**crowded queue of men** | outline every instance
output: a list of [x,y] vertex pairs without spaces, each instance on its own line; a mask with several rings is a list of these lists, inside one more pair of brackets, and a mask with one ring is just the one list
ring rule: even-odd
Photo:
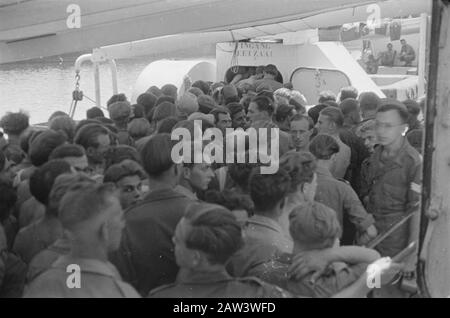
[[[228,83],[195,82],[183,93],[170,83],[160,88],[152,86],[131,105],[124,94],[113,95],[107,103],[108,119],[97,106],[86,111],[86,119],[76,122],[63,112],[55,112],[48,120],[48,130],[30,126],[28,117],[24,112],[8,113],[0,121],[4,135],[0,139],[0,297],[365,297],[408,297],[413,293],[403,287],[403,282],[414,277],[415,257],[400,260],[402,265],[390,260],[418,238],[422,128],[419,119],[423,106],[414,100],[400,101],[380,98],[372,92],[359,93],[352,87],[342,88],[337,98],[332,92],[322,92],[316,106],[310,107],[301,93],[277,81],[277,69],[273,64],[240,73]],[[225,134],[228,128],[279,128],[279,169],[273,174],[261,174],[262,162],[233,163],[187,162],[175,163],[171,155],[174,144],[170,133],[178,127],[193,132],[199,120],[202,124],[201,129],[217,128]],[[409,213],[411,218],[373,249],[364,247]],[[372,264],[383,285],[371,290],[367,283],[373,273],[367,268]]]

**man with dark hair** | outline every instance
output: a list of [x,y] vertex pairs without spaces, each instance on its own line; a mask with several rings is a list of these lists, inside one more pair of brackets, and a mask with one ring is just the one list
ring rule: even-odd
[[239,128],[246,129],[247,127],[247,122],[245,113],[244,108],[240,103],[230,103],[226,105],[226,106],[230,112],[231,116],[232,123],[231,127],[235,129]]
[[90,173],[88,163],[84,148],[78,145],[72,144],[66,144],[58,147],[53,150],[49,157],[49,160],[61,159],[65,161],[71,165],[77,172]]
[[137,162],[127,159],[119,163],[111,165],[105,172],[103,183],[111,182],[115,184],[119,191],[119,197],[121,205],[124,210],[134,205],[142,199],[142,182],[146,179],[146,175],[142,167]]
[[[36,254],[32,259],[28,265],[27,280],[28,284],[30,282],[41,273],[51,268],[52,265],[60,256],[69,254],[71,247],[70,241],[66,232],[52,244],[45,249]],[[63,173],[56,178],[53,184],[49,197],[47,209],[58,216],[59,205],[64,195],[69,191],[71,187],[80,183],[88,185],[95,184],[95,181],[91,179],[86,175],[82,173]]]
[[172,84],[167,84],[161,87],[161,92],[166,96],[172,97],[174,101],[176,101],[178,97],[178,93],[177,92],[178,90],[176,86]]
[[89,119],[94,119],[100,117],[105,117],[103,112],[101,108],[94,106],[95,107],[89,108],[86,112],[86,118]]
[[321,111],[329,106],[325,104],[319,104],[310,108],[307,113],[309,117],[313,120],[314,124],[315,126],[318,120],[319,116],[319,115]]
[[207,114],[216,107],[217,107],[217,105],[213,98],[211,96],[207,95],[202,95],[198,97],[199,111],[202,113]]
[[131,108],[132,113],[130,117],[133,119],[141,118],[145,118],[146,116],[145,111],[143,106],[139,104],[133,104],[132,103]]
[[339,146],[339,151],[336,157],[333,167],[331,167],[331,172],[334,177],[338,179],[343,179],[350,164],[351,154],[351,149],[345,144],[344,144],[340,138],[339,133],[344,123],[344,118],[342,113],[340,109],[335,107],[330,106],[321,111],[316,126],[319,134],[327,134],[333,137],[337,142]]
[[[357,136],[364,141],[365,146],[368,151],[369,155],[373,153],[376,145],[378,145],[377,137],[376,132],[375,125],[375,121],[376,120],[373,119],[366,121],[360,125],[359,126],[356,132]],[[363,160],[367,162],[367,158]]]
[[[26,155],[25,159],[13,169],[17,172],[14,182],[14,185],[17,186],[23,181],[28,179],[35,168],[31,162],[29,155],[30,144],[38,135],[45,130],[36,130],[32,128],[26,131],[20,138],[20,147]],[[23,201],[19,200],[20,203],[23,203]],[[19,187],[18,190],[19,192]]]
[[234,187],[233,190],[234,190],[242,194],[249,195],[250,191],[249,187],[249,182],[253,169],[260,165],[257,163],[249,163],[249,154],[250,153],[246,152],[246,159],[244,163],[233,163],[228,166],[228,174]]
[[134,146],[134,141],[130,136],[127,129],[132,113],[131,109],[131,105],[127,102],[115,102],[109,106],[109,114],[114,123],[114,126],[117,128],[118,132],[116,133],[119,144]]
[[63,134],[56,132],[52,130],[47,130],[38,135],[35,139],[31,142],[29,152],[30,159],[33,166],[38,167],[42,165],[47,162],[52,151],[59,146],[64,144],[67,140]]
[[240,249],[243,243],[242,232],[240,225],[230,211],[219,205],[197,203],[190,206],[187,210],[185,216],[181,219],[176,228],[173,239],[175,244],[175,257],[180,270],[175,283],[160,287],[150,292],[149,297],[182,298],[200,297],[205,298],[215,298],[242,297],[246,298],[277,297],[285,297],[290,296],[279,288],[265,283],[255,278],[233,278],[226,272],[225,265],[234,253]]
[[313,132],[314,124],[313,120],[308,116],[299,114],[295,114],[292,118],[290,122],[290,132],[292,143],[293,141],[293,146],[296,151],[307,151],[311,136]]
[[175,105],[176,101],[177,100],[170,96],[162,95],[157,100],[154,107],[155,108],[165,102],[167,102]]
[[188,91],[190,93],[196,96],[196,98],[197,98],[202,95],[204,95],[203,91],[199,88],[195,87],[191,87]]
[[[77,134],[79,130],[83,127],[88,124],[106,124],[102,121],[100,121],[100,117],[97,118],[95,119],[86,119],[80,120],[77,124],[75,128],[75,134]],[[114,123],[110,119],[106,118],[107,119],[111,121],[110,123]],[[104,117],[101,117],[101,118],[105,118]]]
[[156,133],[171,133],[175,125],[180,121],[178,118],[174,116],[170,116],[162,120],[160,125],[159,128]]
[[158,98],[163,95],[161,91],[157,86],[154,85],[152,86],[151,87],[147,89],[146,93],[150,93],[157,97]]
[[356,131],[361,123],[361,120],[359,102],[355,99],[351,98],[347,98],[339,106],[344,116],[344,124],[339,133],[340,138],[344,144],[350,147],[351,152],[350,163],[344,179],[348,180],[353,188],[358,193],[361,186],[361,166],[364,160],[370,155],[365,146],[363,140],[356,135]]
[[17,165],[19,165],[25,160],[26,156],[26,155],[18,145],[15,145],[5,144],[5,146],[1,148],[0,148],[6,157],[11,163],[11,167],[14,171],[14,172],[18,171]]
[[186,207],[193,200],[173,190],[179,179],[180,169],[179,165],[174,163],[171,156],[172,148],[175,143],[168,134],[158,134],[151,137],[144,147],[141,154],[144,169],[148,175],[150,191],[142,201],[127,211],[125,216],[126,224],[120,249],[113,257],[114,261],[125,280],[129,282],[138,290],[141,295],[147,295],[150,290],[160,285],[174,282],[178,269],[173,253],[173,245],[172,238],[177,224],[183,215]]
[[271,120],[272,115],[274,111],[274,106],[272,101],[268,97],[262,96],[255,96],[250,103],[247,114],[251,125],[258,121],[265,120]]
[[[72,172],[71,166],[63,160],[52,160],[37,169],[30,178],[30,190],[32,194],[45,208],[45,216],[41,219],[42,215],[38,216],[34,215],[33,220],[38,222],[32,223],[28,226],[21,229],[16,238],[13,249],[21,257],[24,262],[28,264],[37,253],[51,245],[54,241],[62,236],[63,232],[61,225],[57,217],[57,212],[53,209],[49,209],[49,197],[54,181],[59,175]],[[21,218],[25,217],[23,214]]]
[[283,213],[287,195],[290,190],[291,182],[290,178],[287,172],[280,168],[275,174],[260,174],[260,168],[256,168],[253,173],[250,179],[250,195],[255,207],[254,215],[248,219],[245,229],[245,246],[234,255],[229,266],[230,272],[235,276],[239,277],[251,275],[251,269],[258,264],[266,262],[279,252],[283,252],[292,253],[293,243],[288,233],[284,231],[280,223],[281,218]]
[[177,110],[175,104],[168,102],[164,102],[156,106],[156,107],[153,113],[152,120],[153,123],[155,123],[156,130],[158,129],[162,120],[168,117],[177,115]]
[[50,130],[45,130],[33,139],[31,139],[29,150],[29,157],[33,166],[25,170],[21,175],[22,181],[18,184],[19,207],[20,205],[19,220],[20,227],[24,227],[44,214],[45,210],[44,206],[35,199],[30,193],[29,178],[36,169],[48,162],[51,153],[55,149],[66,142],[66,138],[63,134]]
[[[180,177],[178,181],[178,184],[175,189],[178,192],[193,200],[198,200],[198,196],[208,189],[209,184],[215,175],[212,169],[211,170],[211,165],[204,160],[202,162],[196,163],[187,162],[183,162],[180,173]],[[199,154],[194,153],[195,151],[195,146],[193,142],[191,145],[191,161],[197,162],[194,158]],[[183,153],[183,159],[185,156]]]
[[339,95],[339,99],[340,103],[349,98],[353,99],[357,99],[358,95],[358,92],[356,88],[352,86],[349,86],[341,88]]
[[2,128],[4,133],[8,135],[8,144],[14,144],[19,145],[20,138],[23,133],[28,129],[29,125],[29,115],[25,114],[25,113],[21,111],[16,113],[9,112],[0,119],[0,128]]
[[375,93],[371,92],[362,92],[359,97],[359,101],[361,113],[362,120],[364,121],[375,118],[377,111],[377,109],[381,102],[381,99]]
[[133,139],[136,144],[136,141],[144,137],[148,136],[151,132],[151,128],[150,124],[147,119],[143,118],[133,118],[128,125],[128,131],[131,138],[133,138]]
[[155,104],[157,100],[157,97],[151,93],[144,93],[140,95],[139,95],[136,101],[136,103],[143,106],[144,110],[144,117],[147,117],[151,109],[155,107]]
[[259,66],[255,68],[253,69],[255,70],[249,70],[249,74],[253,74],[248,77],[248,78],[240,80],[239,81],[236,85],[238,89],[243,90],[251,90],[255,91],[256,89],[255,82],[262,79],[264,75],[263,73],[264,71],[265,66]]
[[[359,238],[364,235],[360,241],[363,244],[376,237],[377,232],[374,226],[374,220],[372,216],[367,213],[354,190],[345,182],[335,179],[332,175],[330,171],[337,154],[339,151],[339,145],[332,136],[320,134],[313,138],[309,146],[309,150],[317,159],[317,185],[315,201],[322,203],[334,210],[337,214],[338,219],[344,235],[348,232],[344,222],[344,215],[347,215],[348,219],[354,224],[359,234]],[[349,241],[353,242],[355,237]]]
[[131,160],[141,165],[142,160],[140,155],[138,151],[134,148],[129,146],[123,145],[111,146],[105,153],[104,156],[104,166],[105,170],[114,164],[118,164],[125,160]]
[[[84,183],[76,185],[65,194],[60,203],[59,218],[64,228],[68,233],[72,246],[70,253],[59,258],[54,262],[51,268],[35,278],[26,291],[24,297],[97,297],[106,298],[139,297],[135,290],[130,286],[122,281],[116,269],[108,260],[108,253],[116,250],[119,246],[124,225],[123,218],[123,212],[116,194],[115,188],[110,184],[98,184],[92,185]],[[68,278],[67,269],[74,264],[78,266],[81,281],[75,279],[71,281]],[[71,288],[70,283],[76,288]]]
[[191,87],[195,87],[200,89],[205,95],[209,95],[210,91],[210,86],[205,82],[201,80],[196,80],[191,86]]
[[108,129],[103,126],[99,124],[87,124],[80,129],[77,133],[74,139],[74,143],[82,146],[85,150],[88,161],[89,166],[93,172],[94,175],[100,176],[103,174],[104,166],[104,155],[111,145],[111,140],[110,135]]
[[423,130],[423,126],[422,125],[418,119],[418,117],[421,111],[421,109],[420,105],[416,101],[408,99],[408,100],[403,101],[403,103],[406,107],[408,111],[409,115],[408,124],[408,133],[413,130]]
[[294,115],[295,111],[293,106],[288,105],[284,104],[282,104],[277,107],[274,117],[274,122],[280,129],[281,130],[285,132],[289,132],[290,128],[290,123],[291,119]]
[[60,115],[62,116],[57,116],[48,122],[48,126],[50,129],[63,134],[66,138],[68,142],[72,143],[75,133],[75,127],[76,125],[74,120],[67,115]]
[[114,94],[107,102],[107,107],[109,110],[109,106],[114,103],[117,102],[124,102],[128,101],[128,100],[125,94],[121,93],[119,94]]
[[[250,103],[248,110],[247,116],[250,122],[250,126],[256,129],[261,128],[280,128],[272,121],[272,117],[275,108],[274,103],[269,97],[263,96],[255,96]],[[278,130],[279,136],[279,154],[281,155],[288,151],[291,144],[291,142],[289,134],[281,130]]]
[[231,211],[232,214],[234,215],[241,226],[245,226],[249,216],[253,214],[254,205],[249,195],[243,194],[235,189],[224,189],[223,191],[215,190],[209,190],[205,193],[204,200],[205,202],[220,205]]
[[214,109],[209,113],[213,115],[214,115],[215,121],[215,126],[221,130],[223,135],[225,136],[226,130],[226,128],[231,128],[232,126],[232,122],[230,114],[230,111],[225,107],[221,106]]
[[239,102],[240,99],[238,95],[238,92],[235,86],[231,84],[226,84],[222,89],[223,101],[223,105],[226,105],[233,102]]
[[357,125],[361,122],[359,102],[355,99],[351,98],[346,99],[340,103],[339,107],[341,110],[343,114],[344,118],[344,122],[343,127],[349,130],[354,132],[356,129]]
[[[419,224],[420,215],[418,211],[420,207],[422,161],[419,154],[408,142],[404,136],[407,126],[409,114],[405,106],[398,101],[386,99],[379,106],[376,117],[376,130],[379,146],[371,156],[363,174],[363,182],[362,193],[366,206],[367,211],[375,217],[375,226],[380,232],[384,232],[404,216],[414,213],[411,219],[375,247],[384,256],[392,256],[397,254],[410,243],[418,240]],[[415,259],[410,258],[407,262],[406,275],[413,275],[415,268]]]
[[277,90],[278,89],[283,87],[283,84],[277,81],[276,78],[278,75],[278,70],[276,66],[272,64],[269,64],[264,67],[263,76],[263,78],[254,82],[254,87],[256,91],[260,91],[257,89],[260,87],[268,88],[273,92]]

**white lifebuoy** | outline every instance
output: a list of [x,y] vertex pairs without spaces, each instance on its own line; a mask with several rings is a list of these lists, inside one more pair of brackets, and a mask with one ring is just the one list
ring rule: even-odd
[[174,84],[178,89],[179,97],[184,91],[184,80],[187,75],[192,83],[199,80],[216,82],[216,65],[215,60],[159,60],[151,63],[141,72],[134,86],[132,94],[131,101],[134,103],[139,95],[145,92],[149,88],[154,85],[160,88],[166,84]]

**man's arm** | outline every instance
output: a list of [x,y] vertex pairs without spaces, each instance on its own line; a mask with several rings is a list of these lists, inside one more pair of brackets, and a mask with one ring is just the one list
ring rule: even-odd
[[350,221],[353,223],[360,232],[365,232],[369,227],[375,223],[373,216],[366,211],[354,190],[348,185],[345,188],[345,194],[343,202],[344,204],[344,213],[348,213]]
[[385,285],[390,282],[391,282],[401,269],[402,265],[394,263],[390,258],[386,257],[387,258],[381,258],[371,264],[371,268],[372,272],[368,269],[358,280],[351,285],[345,288],[339,292],[335,294],[332,298],[360,298],[365,297],[371,290],[368,283],[372,278],[378,275],[380,277],[380,281],[381,285]]
[[341,262],[349,264],[371,263],[380,258],[380,254],[375,250],[357,246],[343,246],[341,247],[332,248],[321,250],[316,250],[298,254],[293,257],[293,261],[291,266],[289,269],[289,274],[293,277],[299,279],[312,272],[316,273],[312,277],[312,281],[321,275],[332,262]]

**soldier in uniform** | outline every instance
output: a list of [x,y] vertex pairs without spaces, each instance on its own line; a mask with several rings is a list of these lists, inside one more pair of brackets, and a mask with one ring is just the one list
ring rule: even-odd
[[344,221],[344,213],[348,216],[350,221],[354,224],[359,233],[364,237],[364,244],[377,236],[377,231],[374,225],[374,217],[367,213],[354,190],[343,180],[334,179],[330,171],[336,156],[339,151],[339,145],[331,136],[325,135],[317,135],[311,142],[309,148],[311,152],[317,159],[317,188],[315,198],[316,201],[324,204],[332,209],[336,212],[339,222],[345,233],[346,230]]
[[[60,256],[69,254],[71,249],[70,246],[70,242],[66,234],[59,238],[52,244],[34,256],[28,266],[27,278],[27,282],[31,282],[36,277],[43,272],[49,269],[51,266]],[[55,214],[58,214],[58,210],[60,202],[67,191],[75,184],[80,183],[95,184],[94,180],[90,179],[88,175],[81,173],[72,174],[66,173],[56,177],[49,196],[48,210],[53,210]]]
[[[379,232],[383,232],[399,221],[403,217],[410,213],[414,213],[411,219],[399,228],[376,247],[382,256],[394,256],[412,242],[418,240],[419,224],[419,211],[421,188],[421,161],[419,153],[410,145],[404,135],[407,128],[408,112],[403,104],[394,100],[384,100],[377,111],[376,120],[376,132],[379,145],[370,158],[368,164],[364,166],[362,195],[366,197],[367,209],[375,218],[375,225]],[[415,265],[412,260],[406,270],[410,276],[414,271]]]
[[67,255],[62,256],[53,263],[51,268],[35,278],[25,292],[24,297],[97,297],[103,298],[139,297],[138,293],[129,285],[122,280],[117,270],[108,260],[108,252],[115,250],[119,247],[122,231],[124,227],[123,213],[116,190],[112,184],[95,185],[86,183],[78,183],[65,194],[60,204],[59,216],[62,224],[68,233],[71,244],[71,252]]
[[277,287],[268,284],[256,278],[233,278],[227,273],[225,265],[230,258],[243,244],[242,232],[241,227],[232,213],[221,206],[203,203],[193,203],[187,210],[185,216],[181,219],[176,228],[173,240],[175,245],[175,258],[180,269],[175,283],[156,288],[150,292],[149,297],[157,298],[161,297],[168,298],[231,298],[272,298],[289,297],[288,293]]
[[283,228],[283,216],[285,213],[288,193],[291,189],[291,179],[287,171],[281,168],[275,174],[260,174],[257,167],[253,172],[249,182],[250,188],[250,195],[255,207],[254,215],[249,218],[244,228],[245,238],[245,243],[244,247],[234,254],[229,263],[227,268],[233,276],[241,277],[250,276],[252,267],[271,259],[277,252],[292,252],[293,243],[289,235],[287,228]]
[[332,175],[337,178],[344,178],[351,161],[351,151],[350,147],[343,142],[340,137],[340,131],[343,126],[344,122],[344,117],[341,110],[337,107],[329,106],[321,111],[316,125],[319,134],[327,134],[333,137],[339,145],[339,151],[337,155],[334,164],[331,168]]

